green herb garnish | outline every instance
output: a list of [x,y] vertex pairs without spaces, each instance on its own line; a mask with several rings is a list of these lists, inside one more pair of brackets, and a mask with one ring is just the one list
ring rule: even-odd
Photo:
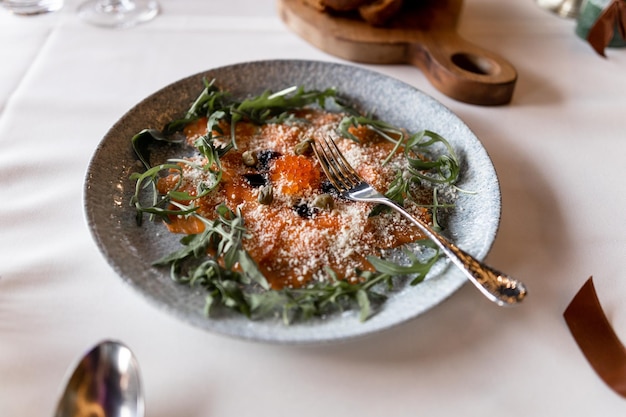
[[231,127],[230,136],[230,142],[233,148],[237,149],[236,136],[236,125],[239,121],[246,120],[256,124],[273,123],[280,123],[290,117],[289,111],[314,104],[324,107],[327,99],[336,97],[335,89],[330,88],[323,91],[311,90],[306,90],[302,87],[290,87],[275,93],[268,90],[257,96],[239,101],[234,99],[228,94],[218,89],[215,85],[215,80],[209,81],[204,80],[205,88],[188,110],[183,118],[173,121],[166,126],[165,133],[171,134],[181,129],[189,123],[204,117],[208,117],[208,135],[212,135],[213,130],[223,134],[219,127],[219,121],[229,122]]
[[[361,321],[365,321],[375,313],[376,309],[386,298],[380,287],[393,288],[392,278],[396,276],[415,275],[410,285],[421,282],[439,256],[438,252],[422,261],[411,252],[406,253],[411,263],[404,267],[376,257],[367,257],[377,271],[357,271],[359,282],[353,284],[339,278],[333,270],[328,269],[329,281],[315,283],[303,288],[272,290],[254,262],[241,245],[247,236],[241,215],[222,205],[217,208],[218,218],[212,222],[194,213],[205,225],[205,230],[199,234],[187,235],[181,239],[182,248],[156,261],[154,266],[169,266],[172,280],[179,283],[202,288],[206,293],[206,313],[210,314],[215,306],[220,305],[254,319],[260,319],[279,314],[285,324],[321,316],[348,309],[359,308]],[[213,254],[208,258],[207,253]]]

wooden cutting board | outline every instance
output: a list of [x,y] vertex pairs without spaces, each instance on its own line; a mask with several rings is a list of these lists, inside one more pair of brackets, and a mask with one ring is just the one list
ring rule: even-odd
[[421,69],[431,83],[441,92],[454,99],[468,103],[482,105],[501,105],[510,103],[517,78],[517,73],[514,67],[502,57],[467,41],[458,35],[456,28],[462,5],[462,0],[405,0],[405,8],[386,27],[373,27],[354,14],[321,12],[305,4],[303,0],[278,0],[278,10],[282,19],[288,27],[308,42],[328,53],[350,61],[373,64],[411,64]]

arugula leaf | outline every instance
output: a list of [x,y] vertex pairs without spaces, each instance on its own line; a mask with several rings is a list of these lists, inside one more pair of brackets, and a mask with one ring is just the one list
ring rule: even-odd
[[215,78],[210,81],[203,79],[204,88],[192,104],[183,117],[172,121],[165,126],[164,133],[169,134],[181,130],[184,126],[203,117],[209,117],[213,114],[229,106],[231,101],[229,93],[222,91],[215,86]]
[[405,250],[404,252],[411,264],[405,266],[389,261],[371,256],[367,257],[368,261],[374,266],[377,271],[394,276],[416,275],[411,282],[411,285],[415,285],[423,281],[434,264],[439,258],[439,251],[437,250],[434,255],[424,261],[420,260],[412,251]]
[[381,303],[387,297],[374,289],[377,284],[391,280],[391,276],[384,274],[361,274],[362,282],[353,283],[337,278],[335,271],[330,271],[331,280],[324,282],[317,282],[306,287],[293,289],[289,288],[277,290],[253,293],[248,295],[251,307],[252,317],[261,318],[277,312],[282,318],[283,322],[287,325],[297,321],[305,321],[313,317],[319,317],[355,307],[359,308],[361,321],[365,321],[375,313],[373,303]]
[[[130,179],[136,181],[134,194],[130,201],[135,208],[137,213],[136,218],[138,226],[142,224],[143,213],[149,213],[152,219],[156,216],[167,222],[170,215],[187,215],[197,210],[193,205],[187,206],[180,204],[180,202],[190,202],[209,194],[219,185],[222,177],[222,170],[220,160],[221,156],[229,150],[230,146],[222,148],[216,148],[209,137],[200,137],[195,144],[201,155],[205,157],[206,162],[201,165],[185,159],[169,159],[166,163],[151,167],[144,148],[150,140],[169,141],[165,135],[156,133],[152,130],[144,130],[131,139],[134,151],[147,169],[144,173],[132,173]],[[210,185],[203,181],[199,183],[194,193],[190,193],[186,191],[179,191],[183,178],[183,166],[210,174],[213,178]],[[158,179],[163,175],[170,175],[177,171],[178,179],[174,187],[164,195],[160,195],[156,187]],[[145,205],[141,204],[141,194],[145,189],[151,196],[151,205]]]
[[324,109],[326,99],[336,96],[336,89],[330,88],[322,91],[314,90],[307,91],[301,86],[299,87],[293,86],[272,94],[271,90],[267,90],[258,96],[252,98],[246,99],[239,103],[235,103],[232,107],[231,113],[234,121],[236,115],[238,120],[244,117],[253,122],[258,124],[262,124],[271,117],[291,109],[298,109],[316,103]]
[[218,207],[218,218],[211,222],[195,214],[205,223],[206,227],[202,233],[184,236],[181,240],[182,248],[153,262],[155,266],[169,266],[172,279],[178,283],[201,287],[206,291],[206,312],[210,315],[213,308],[219,305],[255,319],[279,314],[285,324],[307,320],[314,316],[318,317],[347,309],[358,308],[361,320],[365,321],[377,311],[375,307],[387,298],[377,287],[381,284],[386,284],[387,288],[392,288],[392,276],[418,274],[412,285],[422,280],[438,256],[434,256],[426,262],[421,261],[411,253],[406,254],[413,263],[409,266],[399,266],[389,261],[373,257],[368,258],[377,272],[358,271],[358,283],[353,283],[340,279],[333,270],[328,270],[330,280],[326,282],[317,282],[304,288],[271,290],[265,278],[254,261],[241,246],[247,235],[240,216],[222,205]]
[[336,97],[336,91],[332,87],[322,91],[314,90],[307,91],[302,87],[293,86],[277,92],[265,91],[258,96],[238,101],[234,99],[227,93],[220,90],[215,84],[215,79],[210,81],[204,80],[205,87],[183,117],[168,124],[164,130],[168,134],[179,130],[189,123],[203,117],[208,117],[207,128],[209,136],[214,131],[222,133],[219,124],[220,120],[231,124],[230,134],[232,147],[237,150],[236,134],[236,124],[242,120],[248,120],[256,124],[262,124],[284,119],[289,116],[285,112],[317,103],[321,108],[325,107],[327,99]]
[[144,129],[131,138],[131,144],[135,153],[147,170],[151,167],[150,158],[149,145],[155,141],[159,141],[174,144],[179,144],[184,141],[184,137],[175,135],[169,136],[155,129]]
[[[136,173],[131,174],[130,179],[136,181],[135,186],[135,192],[131,199],[130,204],[134,206],[136,211],[136,221],[138,225],[142,224],[143,214],[146,213],[150,214],[152,220],[154,216],[159,216],[163,221],[168,221],[168,216],[172,214],[179,214],[184,215],[195,211],[195,207],[189,207],[179,206],[175,209],[169,209],[171,199],[169,195],[161,196],[156,187],[157,179],[162,171],[178,171],[182,173],[182,168],[176,164],[168,163],[155,166],[149,169],[142,174]],[[150,204],[145,206],[142,202],[141,195],[144,190],[148,191],[150,198]],[[182,179],[180,175],[179,180],[174,188],[174,192],[180,186]]]
[[[457,156],[454,150],[448,141],[437,133],[428,130],[424,130],[411,136],[407,141],[405,148],[405,156],[410,167],[409,172],[415,177],[435,183],[444,184],[453,184],[458,180],[460,173],[460,168]],[[418,156],[422,153],[431,149],[431,147],[438,143],[443,144],[448,154],[440,154],[436,160],[426,160]],[[434,175],[425,175],[419,171],[425,171],[434,173]],[[417,157],[412,157],[412,154],[417,154]]]
[[239,254],[238,261],[242,269],[245,273],[252,281],[256,283],[264,290],[269,291],[270,289],[269,284],[264,276],[259,269],[256,263],[245,250],[240,250]]
[[[202,233],[187,235],[180,240],[182,247],[178,250],[163,257],[154,262],[155,266],[170,266],[170,276],[176,282],[204,288],[207,294],[207,302],[206,309],[209,313],[213,305],[219,304],[248,316],[250,315],[250,307],[244,291],[245,286],[253,281],[263,289],[268,289],[269,285],[247,253],[242,248],[242,242],[247,236],[242,217],[238,213],[234,213],[224,205],[220,205],[216,210],[217,218],[211,221],[195,214],[205,225],[205,229]],[[237,264],[245,265],[245,273],[240,272],[235,269]]]
[[364,126],[372,130],[386,140],[396,144],[392,150],[382,163],[382,165],[386,165],[404,142],[405,134],[403,130],[388,123],[368,116],[351,115],[343,118],[339,125],[338,131],[345,137],[358,142],[358,138],[349,131],[350,127],[355,127]]
[[389,289],[393,288],[392,278],[396,276],[415,275],[410,285],[421,282],[439,256],[438,252],[424,261],[408,250],[406,254],[411,263],[406,267],[375,257],[367,258],[377,271],[358,271],[358,283],[351,283],[339,278],[335,272],[327,269],[330,279],[325,282],[316,282],[304,288],[272,290],[255,262],[241,246],[246,234],[240,215],[222,205],[218,207],[218,218],[212,222],[197,215],[207,226],[202,233],[184,236],[181,240],[182,248],[153,262],[155,266],[170,266],[170,275],[175,282],[203,288],[206,292],[206,312],[209,316],[213,308],[220,305],[254,319],[260,319],[278,313],[286,325],[298,321],[305,321],[313,317],[319,317],[348,309],[358,308],[361,321],[365,321],[376,312],[376,307],[387,298],[378,288],[382,283]]

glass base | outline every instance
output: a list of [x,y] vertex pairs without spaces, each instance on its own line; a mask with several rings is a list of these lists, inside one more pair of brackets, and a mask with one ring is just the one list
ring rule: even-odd
[[57,11],[63,7],[63,0],[35,0],[31,1],[19,0],[6,0],[1,2],[1,6],[13,13],[19,15],[34,15]]
[[89,23],[97,26],[118,28],[129,27],[151,20],[159,14],[160,8],[156,0],[125,0],[120,1],[102,0],[88,0],[79,6],[78,10],[78,14],[81,19]]

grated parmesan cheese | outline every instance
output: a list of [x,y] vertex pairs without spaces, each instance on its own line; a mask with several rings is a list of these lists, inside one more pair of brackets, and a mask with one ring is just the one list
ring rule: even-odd
[[[313,155],[294,157],[293,148],[303,140],[335,135],[336,129],[343,115],[314,110],[299,111],[297,117],[306,121],[255,126],[241,121],[236,125],[238,150],[232,149],[221,158],[222,178],[215,191],[196,202],[200,215],[213,219],[215,208],[223,202],[232,209],[239,208],[250,238],[244,241],[244,246],[274,288],[303,286],[310,282],[328,280],[327,268],[332,268],[339,276],[349,280],[357,279],[355,271],[373,269],[365,257],[422,238],[421,233],[396,213],[386,213],[370,218],[371,204],[349,201],[334,195],[332,209],[320,209],[313,206],[314,199],[329,191],[324,191],[325,177]],[[382,140],[374,141],[368,138],[358,143],[352,140],[337,138],[336,143],[349,162],[364,179],[380,190],[386,190],[405,159],[397,155],[385,166],[381,166],[394,144]],[[196,190],[201,182],[208,186],[215,185],[215,176],[201,170],[186,167],[183,171],[183,189]],[[259,190],[244,179],[247,174],[260,174],[271,183],[274,195],[270,205],[258,203]],[[267,168],[249,167],[242,163],[241,154],[247,150],[257,153],[271,151],[279,156],[269,161]],[[429,222],[430,218],[427,211],[415,205],[408,205],[409,211]],[[202,159],[191,157],[188,162],[202,164]]]

